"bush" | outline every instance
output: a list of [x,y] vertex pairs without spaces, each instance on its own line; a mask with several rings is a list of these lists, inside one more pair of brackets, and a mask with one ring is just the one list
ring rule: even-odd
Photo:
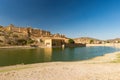
[[69,39],[68,41],[70,44],[74,44],[75,43],[73,39]]
[[94,42],[94,40],[90,40],[90,44],[93,44]]
[[34,40],[29,39],[28,41],[27,39],[27,44],[31,44],[35,42]]
[[17,42],[18,45],[26,45],[27,43],[28,42],[24,39],[18,39]]

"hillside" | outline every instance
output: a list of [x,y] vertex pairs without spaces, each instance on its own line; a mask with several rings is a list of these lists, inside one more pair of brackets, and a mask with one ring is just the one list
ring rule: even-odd
[[81,38],[76,38],[74,39],[75,43],[79,43],[90,44],[94,44],[107,43],[120,43],[120,38],[111,39],[105,40],[100,40],[95,38],[87,37],[79,37]]
[[43,39],[46,38],[66,38],[65,35],[57,33],[58,34],[53,34],[49,31],[47,31],[43,30],[30,27],[17,27],[12,24],[8,25],[10,26],[0,26],[0,45],[23,45],[35,43],[36,44],[41,41],[42,43],[43,41]]
[[120,38],[116,38],[114,39],[105,40],[109,43],[120,43]]
[[79,37],[81,38],[76,38],[74,39],[75,43],[82,43],[86,44],[93,43],[101,43],[103,41],[101,40],[89,37]]

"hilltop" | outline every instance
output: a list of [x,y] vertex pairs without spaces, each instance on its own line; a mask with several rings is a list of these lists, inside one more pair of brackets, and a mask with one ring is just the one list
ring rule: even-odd
[[79,37],[81,38],[76,38],[74,39],[75,43],[82,43],[86,44],[95,43],[96,44],[97,42],[97,44],[102,42],[103,41],[95,38],[87,37]]
[[94,38],[88,37],[79,37],[81,38],[76,38],[74,39],[75,43],[79,43],[90,44],[95,44],[108,43],[120,43],[120,38],[110,39],[106,40],[102,40]]
[[116,38],[114,39],[105,40],[109,43],[120,43],[120,38]]

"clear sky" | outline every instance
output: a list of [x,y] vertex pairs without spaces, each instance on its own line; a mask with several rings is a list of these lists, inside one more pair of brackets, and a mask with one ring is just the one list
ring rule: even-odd
[[120,37],[120,0],[0,0],[0,25],[6,26],[12,23],[13,24],[16,26],[30,26],[41,29],[51,31],[51,33],[60,33],[64,34],[68,37],[74,38],[81,37],[91,37],[101,39],[107,39],[116,38]]

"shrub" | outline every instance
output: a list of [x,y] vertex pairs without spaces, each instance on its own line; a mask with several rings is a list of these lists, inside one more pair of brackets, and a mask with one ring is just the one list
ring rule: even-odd
[[94,40],[90,40],[90,44],[94,43]]
[[35,42],[34,40],[29,39],[28,41],[27,39],[27,44],[31,44]]
[[17,42],[18,45],[26,45],[27,43],[28,42],[24,39],[18,39]]
[[70,44],[74,44],[75,43],[73,39],[69,39],[68,41]]

